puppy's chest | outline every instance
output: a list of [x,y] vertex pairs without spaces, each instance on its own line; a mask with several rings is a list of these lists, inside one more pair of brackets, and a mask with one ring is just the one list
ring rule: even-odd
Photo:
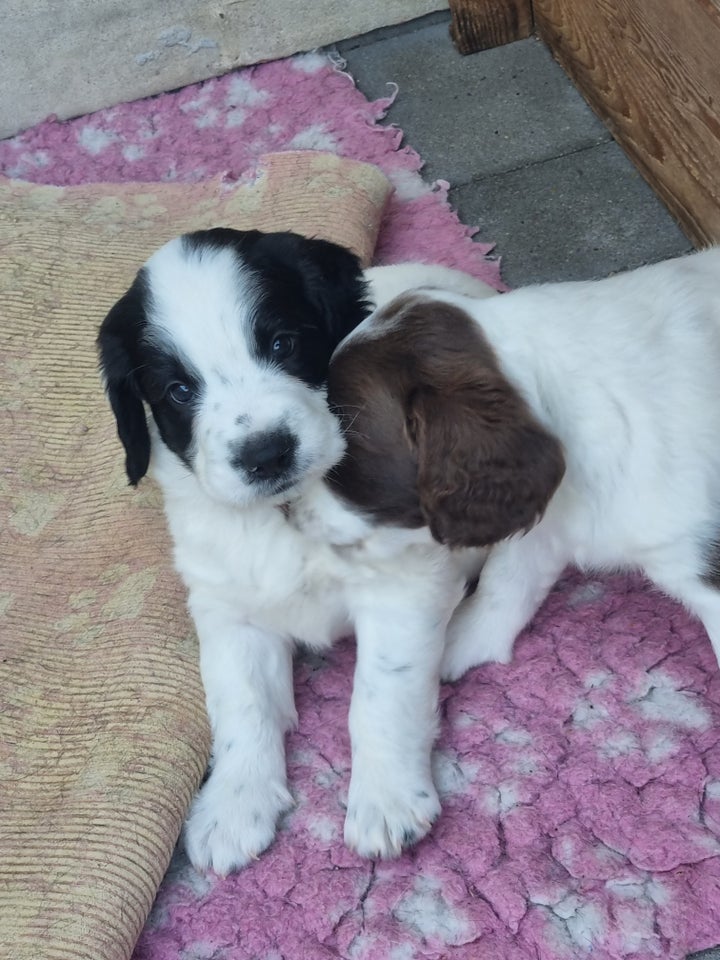
[[231,600],[241,616],[262,627],[293,636],[315,646],[326,645],[348,631],[346,567],[328,546],[311,542],[289,526],[280,513],[272,508],[257,514],[234,516],[230,510],[220,516],[209,512],[188,514],[171,508],[166,511],[175,543],[175,563],[190,590],[209,591],[217,595],[219,603]]

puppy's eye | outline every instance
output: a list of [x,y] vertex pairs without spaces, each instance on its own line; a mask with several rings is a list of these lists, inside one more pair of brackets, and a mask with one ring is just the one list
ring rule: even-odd
[[292,354],[295,348],[295,338],[287,334],[281,334],[276,336],[271,345],[271,358],[275,360],[284,360]]
[[193,391],[191,387],[184,383],[180,382],[175,382],[168,387],[166,393],[175,404],[180,405],[187,404],[193,397]]

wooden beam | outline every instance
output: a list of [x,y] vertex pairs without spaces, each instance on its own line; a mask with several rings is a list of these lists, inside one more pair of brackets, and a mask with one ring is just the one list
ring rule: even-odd
[[720,12],[719,0],[534,0],[535,25],[540,35],[642,173],[697,246],[720,241]]
[[451,19],[450,34],[453,42],[461,54],[469,54],[501,45],[530,36],[533,31],[533,20],[531,0],[450,0]]

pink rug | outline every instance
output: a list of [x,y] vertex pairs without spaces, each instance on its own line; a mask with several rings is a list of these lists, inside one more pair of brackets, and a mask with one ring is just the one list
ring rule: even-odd
[[[452,960],[640,960],[677,958],[720,942],[720,674],[702,628],[674,604],[633,577],[589,578],[572,574],[560,583],[518,645],[512,665],[481,668],[443,692],[443,731],[434,762],[445,811],[428,839],[396,862],[369,863],[351,854],[342,844],[343,803],[349,778],[349,747],[346,725],[354,651],[347,643],[323,659],[305,657],[297,663],[296,678],[300,727],[288,742],[290,777],[298,803],[273,847],[253,867],[225,880],[197,875],[178,851],[134,955],[134,960],[409,960],[440,957]],[[259,155],[280,149],[321,148],[378,164],[398,190],[379,241],[378,261],[439,260],[499,284],[497,263],[485,258],[491,247],[473,242],[446,203],[447,184],[424,185],[419,175],[420,158],[400,143],[401,131],[376,125],[391,101],[369,104],[323,56],[310,55],[243,71],[144,102],[121,106],[68,123],[48,122],[0,145],[0,167],[6,175],[58,185],[97,180],[197,180],[223,171],[236,180],[251,178]]]
[[323,150],[378,165],[396,187],[375,252],[377,264],[416,259],[458,266],[501,288],[498,261],[486,259],[493,246],[470,241],[476,231],[461,224],[446,202],[449,185],[442,180],[429,187],[418,173],[423,161],[410,147],[401,146],[402,130],[377,124],[392,103],[392,98],[370,103],[325,55],[309,54],[240,71],[157,97],[107,109],[63,124],[50,120],[0,144],[0,174],[39,183],[66,185],[88,182],[161,181],[193,182],[224,173],[231,180],[247,181],[255,178],[259,157],[268,152],[304,149]]

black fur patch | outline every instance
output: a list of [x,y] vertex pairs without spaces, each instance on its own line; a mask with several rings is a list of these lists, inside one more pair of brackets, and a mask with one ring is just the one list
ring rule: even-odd
[[705,548],[705,569],[701,576],[701,580],[709,586],[720,589],[720,536],[717,536],[708,542]]
[[[310,385],[318,387],[326,383],[330,357],[337,344],[367,316],[371,309],[361,267],[357,257],[343,247],[327,241],[305,238],[290,232],[262,233],[255,231],[242,232],[221,228],[188,234],[183,240],[186,250],[201,253],[203,249],[233,248],[237,253],[239,261],[259,278],[260,301],[254,318],[255,354],[258,360],[274,364]],[[287,357],[275,359],[272,348],[277,336],[291,337],[295,345]]]
[[104,377],[107,393],[117,424],[118,433],[126,452],[126,471],[131,484],[136,485],[147,471],[150,455],[150,441],[143,402],[143,396],[137,374],[144,364],[139,350],[147,323],[146,307],[149,295],[146,273],[141,269],[130,289],[113,307],[103,322],[97,340],[101,371]]

